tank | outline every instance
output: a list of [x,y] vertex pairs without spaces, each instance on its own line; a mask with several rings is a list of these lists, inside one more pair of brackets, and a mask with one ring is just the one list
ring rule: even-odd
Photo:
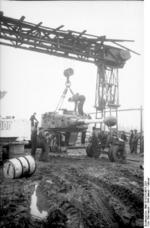
[[87,117],[82,117],[77,115],[70,111],[70,112],[65,110],[63,114],[61,114],[54,112],[48,112],[43,114],[42,117],[41,123],[41,127],[46,130],[59,128],[62,129],[68,129],[72,128],[77,130],[80,129],[85,128],[85,119],[87,119]]
[[87,120],[90,118],[87,116],[82,116],[82,117],[74,113],[73,111],[63,110],[63,113],[61,114],[58,112],[47,112],[43,114],[42,113],[41,122],[41,127],[42,131],[44,131],[47,138],[47,140],[51,152],[59,152],[66,151],[69,146],[75,146],[76,143],[79,138],[78,136],[80,132],[80,143],[84,145],[84,141],[82,135],[83,133],[85,136],[88,125]]

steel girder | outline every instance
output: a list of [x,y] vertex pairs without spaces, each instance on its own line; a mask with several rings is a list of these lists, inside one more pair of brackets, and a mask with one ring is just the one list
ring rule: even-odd
[[122,68],[127,60],[130,58],[130,52],[122,48],[118,48],[114,46],[106,45],[103,43],[108,42],[120,42],[126,40],[118,40],[108,39],[104,36],[96,36],[87,34],[85,29],[82,33],[68,30],[61,30],[62,26],[54,29],[42,26],[42,23],[36,24],[30,23],[24,21],[25,17],[21,17],[19,20],[3,16],[3,14],[1,11],[0,18],[0,44],[4,45],[38,52],[61,57],[87,62],[95,63],[96,65],[102,63],[106,66],[117,68]]

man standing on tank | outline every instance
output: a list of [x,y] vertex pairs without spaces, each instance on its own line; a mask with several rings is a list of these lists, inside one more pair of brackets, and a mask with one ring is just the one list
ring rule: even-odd
[[30,119],[31,123],[31,128],[35,126],[35,123],[38,123],[38,120],[36,118],[36,112],[35,112],[31,115]]

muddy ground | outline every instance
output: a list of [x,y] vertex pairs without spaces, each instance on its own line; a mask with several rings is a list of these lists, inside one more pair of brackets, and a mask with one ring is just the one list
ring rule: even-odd
[[[112,163],[109,161],[107,156],[101,156],[99,159],[89,158],[85,156],[85,152],[74,150],[72,154],[70,151],[68,156],[57,156],[51,155],[46,163],[37,161],[37,168],[35,172],[31,177],[16,179],[17,180],[4,179],[1,168],[1,184],[0,188],[1,196],[1,215],[0,228],[9,227],[26,228],[30,227],[73,228],[105,228],[143,227],[143,170],[139,168],[143,158],[139,155],[129,155],[126,164]],[[33,201],[33,194],[35,194],[37,198],[36,207],[38,208],[38,212],[33,214],[34,209],[31,206],[31,201]],[[42,218],[38,214],[45,212],[46,216]]]

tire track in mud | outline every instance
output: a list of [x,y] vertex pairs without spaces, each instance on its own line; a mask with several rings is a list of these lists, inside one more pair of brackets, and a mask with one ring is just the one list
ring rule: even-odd
[[111,194],[119,199],[127,205],[132,202],[133,209],[136,205],[138,208],[142,208],[143,206],[143,191],[141,191],[138,195],[138,193],[136,194],[130,189],[126,186],[121,185],[118,183],[113,183],[105,179],[104,180],[93,177],[90,177],[85,175],[85,179],[86,178],[91,181],[92,184],[95,183],[95,185],[99,186],[111,193]]
[[[58,213],[58,209],[60,214],[63,210],[63,215],[67,217],[66,227],[74,228],[77,227],[113,227],[114,222],[112,216],[108,215],[108,207],[106,207],[106,200],[104,200],[104,193],[96,190],[84,179],[78,177],[78,172],[74,169],[69,170],[69,179],[66,172],[64,178],[60,177],[56,175],[51,175],[51,179],[54,183],[55,187],[51,186],[51,190],[47,193],[47,186],[41,183],[43,189],[43,193],[46,192],[49,197],[50,208],[49,213],[49,217],[54,216],[54,211]],[[103,194],[103,197],[98,197]]]
[[[87,181],[85,177],[81,176],[74,168],[70,168],[68,174],[66,172],[65,175],[66,179],[70,181],[69,186],[66,190],[66,184],[64,179],[64,183],[65,193],[61,198],[59,194],[61,192],[62,194],[62,190],[60,190],[56,193],[57,195],[57,201],[59,198],[62,203],[58,203],[58,208],[62,211],[63,209],[63,212],[68,219],[67,226],[68,227],[118,227],[117,222],[113,215],[113,211],[112,209],[108,204],[104,192],[100,187],[96,187],[88,181]],[[55,180],[55,185],[60,186],[61,184],[61,188],[58,187],[57,190],[62,188],[63,182],[62,184],[62,179],[55,175],[51,178]],[[52,212],[51,210],[50,215]]]
[[[104,189],[102,185],[97,185],[97,182],[94,183],[92,179],[92,181],[85,175],[81,175],[81,173],[78,173],[78,171],[72,168],[70,169],[71,173],[71,176],[75,177],[74,178],[74,182],[83,189],[83,194],[82,201],[84,205],[83,206],[83,210],[85,210],[86,216],[86,223],[87,227],[118,227],[116,219],[117,218],[113,216],[113,208],[111,208],[108,204],[108,200]],[[92,223],[94,222],[92,221],[96,221],[96,225]]]
[[[82,197],[82,204],[83,206],[84,199],[85,197],[88,202],[88,204],[92,207],[90,208],[92,215],[94,211],[101,211],[102,215],[101,222],[101,227],[102,225],[102,219],[104,216],[104,221],[109,221],[109,224],[112,224],[110,220],[115,220],[119,221],[119,225],[123,226],[132,227],[131,225],[131,221],[135,218],[143,218],[143,198],[136,194],[126,187],[118,185],[119,184],[114,184],[106,180],[105,181],[99,180],[96,178],[90,177],[86,175],[81,174],[81,170],[77,170],[73,168],[69,168],[68,174],[65,174],[67,180],[69,180],[79,187],[77,188],[82,188],[84,197]],[[99,204],[97,208],[93,203],[94,202],[99,202]],[[84,210],[88,211],[88,207],[87,209],[85,204],[84,206]],[[105,224],[104,227],[108,227],[110,226]],[[96,192],[98,192],[98,197],[96,193]],[[109,204],[105,202],[110,202],[110,204]],[[122,213],[119,213],[121,209]],[[88,221],[88,218],[86,218],[86,221]],[[103,201],[100,199],[104,199]]]
[[[137,192],[133,192],[129,187],[120,185],[116,181],[115,174],[117,174],[119,168],[119,175],[125,172],[127,177],[131,178],[131,180],[135,178],[134,173],[128,171],[127,169],[123,168],[119,165],[117,165],[118,167],[113,168],[112,173],[114,170],[114,178],[111,174],[107,179],[105,174],[102,178],[95,177],[88,175],[85,171],[89,164],[82,166],[83,160],[76,168],[76,164],[65,165],[63,166],[64,159],[61,166],[59,170],[57,166],[53,169],[50,168],[50,176],[54,184],[54,185],[48,194],[50,200],[50,204],[55,206],[50,207],[50,216],[56,214],[53,212],[61,212],[66,219],[66,227],[99,227],[137,227],[134,225],[132,225],[132,220],[143,219],[143,205],[142,192],[138,196]],[[108,164],[108,172],[112,168],[110,164]],[[140,180],[140,175],[136,180]],[[94,163],[95,161],[90,161],[90,163]],[[49,175],[47,171],[45,176]],[[105,167],[106,163],[101,166]],[[96,160],[97,165],[99,163]]]
[[[143,210],[142,187],[134,187],[138,189],[135,191],[127,185],[122,185],[116,181],[121,175],[130,181],[137,181],[140,186],[142,177],[140,172],[135,180],[136,172],[134,173],[123,166],[117,165],[119,164],[114,165],[106,161],[86,159],[85,160],[65,158],[58,159],[53,157],[49,163],[39,163],[36,173],[30,178],[26,180],[18,180],[17,182],[21,184],[25,183],[25,194],[22,199],[26,201],[21,201],[24,205],[28,200],[28,207],[26,204],[26,213],[29,206],[31,195],[33,192],[33,182],[37,182],[39,183],[38,187],[43,196],[45,196],[48,202],[49,207],[47,220],[45,221],[36,222],[30,221],[30,226],[26,225],[25,227],[45,228],[49,227],[54,228],[102,228],[100,227],[109,228],[142,227],[142,225],[137,225],[136,221],[143,218]],[[89,168],[93,170],[93,174],[88,172]],[[29,216],[24,214],[28,223]],[[14,202],[18,201],[20,197],[16,197]],[[97,175],[102,173],[102,175]]]
[[122,186],[118,184],[109,183],[101,180],[94,179],[92,178],[91,182],[97,184],[95,185],[103,187],[104,191],[105,189],[105,194],[108,196],[109,200],[109,204],[115,209],[115,213],[120,217],[120,219],[124,221],[125,216],[126,218],[126,220],[131,220],[134,218],[144,219],[143,218],[143,194],[136,194],[129,189],[127,188],[129,187]]
[[2,180],[1,182],[0,189],[0,212],[1,216],[0,225],[1,228],[26,227],[28,226],[29,227],[31,223],[30,220],[29,209],[27,205],[28,205],[28,202],[25,196],[23,180],[5,180],[5,185]]
[[48,198],[49,206],[49,215],[47,219],[47,224],[49,224],[51,228],[52,227],[67,227],[74,228],[83,227],[82,217],[80,209],[80,204],[79,202],[77,207],[76,202],[73,202],[72,199],[71,194],[69,198],[68,192],[71,192],[73,188],[70,182],[65,180],[64,177],[55,175],[57,174],[51,174],[52,185],[51,183],[50,185],[50,189],[47,188],[47,184],[44,180],[41,182],[39,186],[42,186],[43,192],[47,197]]

